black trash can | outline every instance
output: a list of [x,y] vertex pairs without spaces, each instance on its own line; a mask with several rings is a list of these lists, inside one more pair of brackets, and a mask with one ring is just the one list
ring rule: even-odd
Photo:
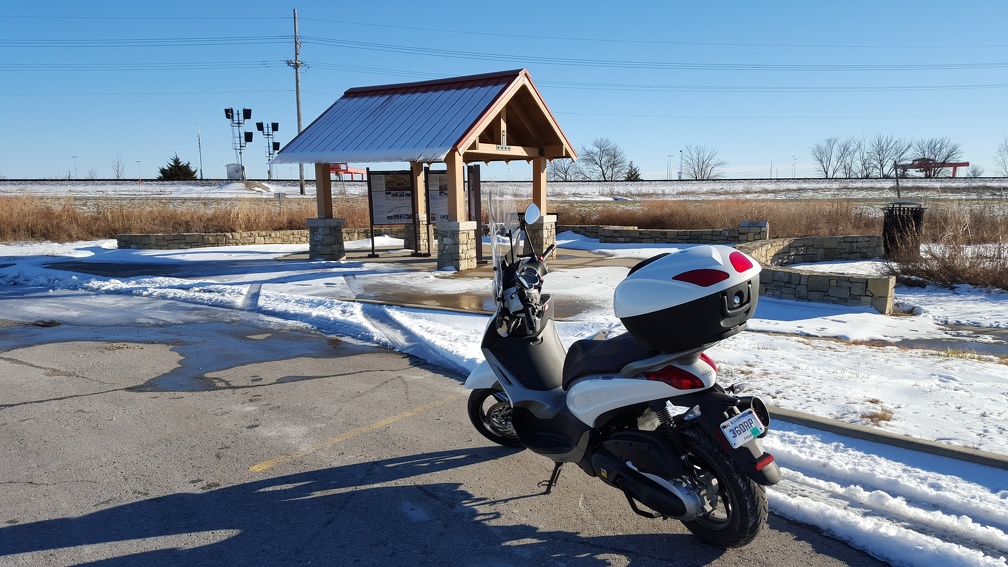
[[884,214],[882,232],[884,250],[886,259],[897,261],[920,259],[920,237],[922,232],[924,209],[921,203],[901,201],[888,203],[883,210]]

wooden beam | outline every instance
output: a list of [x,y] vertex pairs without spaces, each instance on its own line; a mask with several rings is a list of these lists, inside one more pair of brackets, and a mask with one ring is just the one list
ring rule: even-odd
[[541,150],[537,147],[525,146],[510,146],[506,151],[495,144],[479,143],[469,147],[466,153],[476,153],[486,156],[496,156],[500,159],[519,159],[527,161],[535,157],[540,157]]
[[528,116],[512,99],[510,106],[512,111],[522,123],[522,124],[529,132],[533,138],[533,140],[537,146],[541,147],[545,145],[542,138],[536,128],[532,124]]
[[331,182],[331,173],[330,164],[326,163],[315,163],[315,174],[317,209],[318,219],[334,218],[333,213]]

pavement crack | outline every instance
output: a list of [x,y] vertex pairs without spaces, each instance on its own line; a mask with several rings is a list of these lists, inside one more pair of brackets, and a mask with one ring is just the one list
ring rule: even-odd
[[35,400],[21,402],[9,404],[0,404],[0,411],[13,408],[68,400],[86,398],[94,396],[98,396],[111,393],[131,391],[135,390],[135,387],[130,387],[118,388],[94,392],[57,397]]

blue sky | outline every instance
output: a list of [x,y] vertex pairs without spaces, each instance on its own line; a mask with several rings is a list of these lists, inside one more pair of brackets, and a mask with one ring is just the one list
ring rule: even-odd
[[[9,2],[0,18],[0,104],[3,126],[0,176],[11,178],[111,177],[117,154],[129,177],[153,178],[175,153],[209,178],[225,177],[224,164],[236,161],[224,107],[252,108],[254,121],[279,122],[276,139],[285,145],[296,132],[294,72],[284,61],[293,57],[293,8],[298,8],[301,47],[303,124],[309,124],[348,88],[526,68],[575,148],[605,136],[620,145],[648,179],[663,179],[678,168],[679,151],[687,144],[711,146],[726,163],[725,178],[816,176],[809,148],[828,137],[870,137],[877,133],[909,138],[947,137],[962,145],[964,158],[994,176],[993,154],[1008,130],[1008,3],[998,0],[974,2],[539,2],[524,10],[521,3],[418,2],[197,2],[183,0],[170,3],[124,2]],[[251,178],[266,178],[266,141],[256,132],[243,157]],[[484,179],[529,179],[527,164],[484,168]],[[276,166],[277,178],[296,178],[295,166]]]

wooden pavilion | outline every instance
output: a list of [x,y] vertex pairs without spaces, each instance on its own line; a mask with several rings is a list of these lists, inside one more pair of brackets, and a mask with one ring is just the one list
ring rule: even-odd
[[[452,266],[460,270],[475,267],[475,255],[466,251],[477,243],[474,220],[466,217],[464,169],[468,163],[521,160],[532,163],[532,201],[546,212],[546,172],[548,160],[578,157],[533,83],[527,69],[502,72],[410,83],[351,88],[279,152],[273,163],[315,163],[318,219],[309,219],[313,257],[332,259],[335,254],[342,258],[342,219],[332,219],[331,163],[408,162],[415,186],[416,222],[427,222],[423,168],[425,164],[444,163],[448,170],[448,221],[439,222],[438,267]],[[341,233],[338,249],[326,250],[324,242],[332,240],[333,232]]]

